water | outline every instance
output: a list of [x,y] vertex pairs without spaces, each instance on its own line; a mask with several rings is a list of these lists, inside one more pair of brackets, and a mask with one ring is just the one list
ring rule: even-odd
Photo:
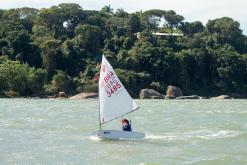
[[[120,164],[152,165],[167,164],[172,165],[176,164],[181,165],[247,165],[247,100],[193,100],[136,100],[142,109],[129,115],[128,118],[132,120],[133,125],[133,129],[144,132],[148,135],[146,139],[139,141],[98,141],[90,138],[92,132],[98,129],[98,100],[51,100],[43,99],[39,100],[29,99],[0,99],[0,165],[60,165],[109,164],[115,165]],[[120,129],[120,122],[118,120],[103,126],[107,129]]]

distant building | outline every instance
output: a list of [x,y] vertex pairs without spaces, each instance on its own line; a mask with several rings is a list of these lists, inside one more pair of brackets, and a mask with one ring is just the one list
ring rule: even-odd
[[[183,36],[183,34],[181,33],[163,33],[157,32],[153,33],[155,32],[151,33],[156,36],[175,36],[175,37],[179,36]],[[141,38],[141,34],[142,33],[139,32],[135,33],[135,34],[138,40],[142,39]]]
[[183,34],[177,33],[165,33],[155,32],[157,33],[152,33],[153,35],[160,36],[183,36]]

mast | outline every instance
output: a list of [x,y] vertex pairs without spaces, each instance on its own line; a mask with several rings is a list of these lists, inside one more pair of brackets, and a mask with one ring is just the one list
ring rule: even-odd
[[100,97],[99,100],[99,116],[98,114],[99,118],[99,128],[101,131],[101,124],[102,126],[101,121],[100,108]]

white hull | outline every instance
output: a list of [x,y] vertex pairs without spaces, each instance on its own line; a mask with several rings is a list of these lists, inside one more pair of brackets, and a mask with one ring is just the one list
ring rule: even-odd
[[98,138],[102,140],[108,140],[106,139],[113,140],[136,140],[145,138],[145,133],[137,132],[124,131],[114,130],[101,130],[94,132],[92,136]]

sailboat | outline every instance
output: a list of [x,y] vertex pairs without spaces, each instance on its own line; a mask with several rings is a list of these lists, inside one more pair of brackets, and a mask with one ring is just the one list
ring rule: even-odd
[[132,131],[112,130],[103,130],[102,125],[109,122],[122,117],[127,114],[131,113],[139,109],[137,105],[133,100],[117,76],[112,67],[103,54],[102,59],[99,81],[99,118],[99,130],[93,133],[93,136],[100,139],[125,140],[132,140],[141,139],[145,137],[145,133]]

